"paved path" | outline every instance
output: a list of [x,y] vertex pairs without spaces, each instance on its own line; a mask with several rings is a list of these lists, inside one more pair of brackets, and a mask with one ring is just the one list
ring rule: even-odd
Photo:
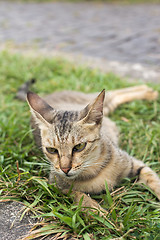
[[98,57],[109,60],[114,60],[122,62],[139,63],[150,65],[159,66],[160,64],[160,5],[115,5],[91,3],[33,3],[9,3],[5,1],[0,1],[0,43],[11,41],[18,45],[36,45],[42,48],[46,48],[50,50],[58,50],[75,53],[81,53],[89,56]]
[[24,206],[18,203],[14,202],[7,202],[1,203],[0,201],[0,240],[17,240],[18,238],[23,236],[28,233],[28,232],[31,228],[35,222],[34,218],[32,218],[28,215],[25,215],[23,219],[19,222],[21,216],[23,211],[22,212]]

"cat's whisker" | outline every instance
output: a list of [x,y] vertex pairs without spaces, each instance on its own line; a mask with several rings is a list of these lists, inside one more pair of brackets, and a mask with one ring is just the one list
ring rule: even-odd
[[42,151],[44,149],[42,148],[44,147],[40,146],[37,148]]
[[41,157],[41,160],[47,164],[45,165],[51,166],[51,162],[50,161],[46,159]]
[[83,167],[93,167],[93,165],[100,166],[102,166],[102,163],[94,163],[94,162],[90,164],[86,163],[83,164]]

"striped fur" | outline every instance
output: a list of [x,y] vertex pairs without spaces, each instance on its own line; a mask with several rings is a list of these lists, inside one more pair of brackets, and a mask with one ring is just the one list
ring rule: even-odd
[[[56,181],[58,185],[63,191],[67,189],[72,185],[76,195],[78,200],[80,196],[84,195],[84,206],[86,201],[88,206],[90,200],[90,205],[100,209],[95,202],[87,197],[84,193],[97,194],[105,190],[105,179],[107,182],[110,190],[124,178],[138,176],[139,181],[144,183],[152,189],[160,201],[160,180],[156,173],[154,172],[142,162],[129,155],[118,147],[118,131],[114,123],[103,115],[103,108],[105,108],[105,112],[108,113],[113,110],[122,103],[138,99],[155,99],[158,94],[146,86],[141,86],[132,88],[114,91],[106,98],[108,102],[104,101],[104,96],[105,92],[103,90],[94,100],[92,95],[78,94],[74,101],[75,94],[70,91],[67,99],[65,91],[64,97],[60,92],[53,94],[45,98],[45,101],[33,93],[29,93],[27,98],[31,109],[32,117],[32,127],[35,128],[35,137],[37,144],[41,146],[44,153],[51,163],[50,182]],[[81,103],[90,97],[92,102],[85,107]],[[85,146],[82,151],[74,151],[75,147],[80,144]],[[61,103],[60,110],[53,108],[56,103],[55,97],[59,105]],[[56,149],[56,153],[48,153],[47,148]],[[71,103],[75,106],[75,110],[70,110]],[[66,110],[61,109],[66,108]]]

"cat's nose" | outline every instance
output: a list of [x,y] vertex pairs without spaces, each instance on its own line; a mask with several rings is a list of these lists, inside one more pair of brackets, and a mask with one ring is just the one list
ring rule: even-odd
[[71,168],[61,168],[61,169],[66,175],[70,170]]

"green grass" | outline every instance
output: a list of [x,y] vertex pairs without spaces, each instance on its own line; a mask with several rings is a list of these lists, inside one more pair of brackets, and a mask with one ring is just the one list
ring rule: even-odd
[[[81,68],[60,59],[30,58],[25,58],[19,55],[12,55],[4,51],[0,55],[0,81],[1,85],[0,92],[0,171],[0,200],[12,199],[23,202],[26,208],[22,216],[30,210],[37,219],[42,219],[41,224],[34,230],[30,240],[37,236],[43,236],[54,233],[58,236],[73,236],[77,239],[135,239],[156,240],[160,239],[160,205],[152,192],[144,186],[133,184],[134,180],[125,179],[113,192],[93,197],[105,208],[109,210],[108,216],[102,217],[93,213],[89,215],[85,214],[81,209],[81,202],[78,207],[73,204],[73,200],[70,195],[65,196],[53,185],[49,185],[47,181],[48,171],[48,164],[44,161],[39,149],[35,146],[29,124],[30,115],[28,106],[25,102],[21,102],[15,99],[15,95],[17,90],[20,85],[29,79],[35,77],[38,81],[32,90],[42,95],[55,91],[65,89],[75,90],[87,92],[101,91],[103,88],[108,89],[112,89],[129,86],[129,84],[112,74],[105,74],[95,70]],[[142,101],[136,101],[122,106],[110,117],[116,121],[121,131],[121,145],[126,151],[145,162],[158,173],[160,174],[160,150],[159,146],[160,136],[160,99],[154,102]],[[154,88],[160,91],[160,86],[154,86]],[[20,177],[17,168],[17,164],[19,163]]]

